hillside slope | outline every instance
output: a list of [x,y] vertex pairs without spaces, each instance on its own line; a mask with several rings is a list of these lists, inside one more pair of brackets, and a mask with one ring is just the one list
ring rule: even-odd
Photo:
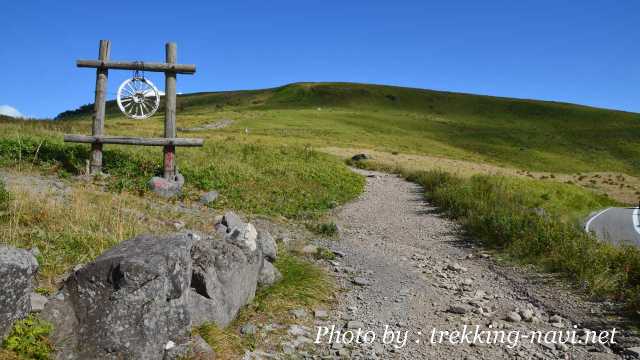
[[[534,171],[544,171],[565,173],[599,171],[611,171],[640,175],[640,114],[608,110],[564,103],[504,98],[388,86],[345,83],[296,83],[276,88],[261,90],[199,93],[180,96],[178,102],[178,123],[183,129],[227,118],[237,121],[233,126],[204,136],[216,136],[233,133],[246,128],[267,142],[291,142],[305,145],[376,149],[380,151],[430,155],[490,163]],[[123,119],[111,102],[108,109],[114,132],[120,131]],[[60,119],[89,119],[90,106],[76,112],[61,114]],[[151,121],[134,127],[140,132],[157,130],[161,123]],[[155,117],[159,121],[163,117],[160,111]]]

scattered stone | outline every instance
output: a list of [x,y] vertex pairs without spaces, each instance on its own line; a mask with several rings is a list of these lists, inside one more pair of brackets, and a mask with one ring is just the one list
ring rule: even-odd
[[314,309],[314,317],[317,319],[324,320],[328,318],[329,316],[328,312],[325,310],[320,309],[316,309],[315,311]]
[[464,305],[451,305],[447,311],[451,313],[458,314],[466,314],[470,309],[468,306]]
[[30,294],[31,311],[34,312],[41,312],[44,308],[48,301],[48,298],[40,294],[34,292]]
[[297,319],[302,319],[306,318],[308,314],[307,313],[305,309],[301,308],[297,308],[297,309],[290,310],[290,313]]
[[262,269],[260,271],[258,278],[258,286],[270,286],[282,279],[282,275],[278,269],[269,261],[264,261]]
[[210,191],[206,193],[205,193],[200,197],[199,202],[203,205],[209,205],[213,203],[218,199],[219,195],[220,194],[216,191]]
[[175,221],[170,224],[176,229],[174,230],[179,231],[183,229],[186,225],[183,221]]
[[640,358],[640,347],[633,347],[629,348],[624,349],[624,353],[631,356],[635,358]]
[[467,270],[468,269],[462,266],[458,263],[455,263],[447,265],[447,270],[449,270],[457,272],[466,272]]
[[288,334],[292,336],[306,336],[310,333],[306,327],[299,325],[295,324],[290,326],[288,330]]
[[370,157],[368,154],[362,153],[361,154],[357,154],[352,157],[351,160],[356,161],[360,161],[370,159]]
[[532,310],[528,309],[525,309],[521,311],[520,314],[522,318],[523,319],[528,322],[532,322],[532,321],[534,317],[534,313]]
[[307,255],[317,254],[316,253],[318,248],[317,247],[317,246],[310,244],[308,244],[301,249],[301,253]]
[[338,257],[342,257],[341,258],[346,256],[347,255],[343,252],[338,250],[333,249],[331,250],[334,255]]
[[173,180],[160,177],[152,177],[148,184],[151,190],[156,194],[162,197],[167,198],[175,197],[180,195],[182,188],[184,184],[184,177],[179,173]]
[[353,321],[348,321],[347,325],[345,326],[349,329],[361,329],[365,327],[363,322],[362,321],[352,320]]
[[32,253],[26,250],[0,245],[0,279],[2,279],[2,289],[0,292],[0,341],[7,335],[11,328],[14,321],[26,317],[31,309],[31,305],[30,296],[33,290],[33,284],[38,268],[38,262]]
[[289,342],[286,342],[281,345],[282,347],[282,352],[286,355],[294,355],[296,351],[296,349],[294,345]]
[[562,323],[563,318],[558,315],[554,315],[550,317],[549,322],[552,323]]
[[257,327],[254,324],[248,323],[241,326],[240,331],[242,335],[246,335],[248,336],[255,335],[257,331]]
[[264,256],[268,261],[273,262],[277,259],[277,246],[275,241],[268,231],[259,231],[258,234],[257,241],[261,249]]
[[352,281],[355,285],[362,286],[367,286],[371,285],[371,281],[369,279],[362,277],[355,277]]
[[188,341],[182,344],[166,349],[163,360],[177,360],[189,358],[189,359],[208,360],[213,360],[216,358],[213,350],[200,335],[192,338]]
[[506,320],[512,322],[520,322],[522,319],[520,315],[517,312],[513,311],[511,312],[509,312],[506,317]]
[[556,347],[554,343],[550,342],[543,341],[539,343],[545,348],[552,351],[555,350]]

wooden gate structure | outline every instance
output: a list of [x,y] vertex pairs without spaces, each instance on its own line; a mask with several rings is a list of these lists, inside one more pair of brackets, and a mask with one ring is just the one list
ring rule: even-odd
[[[101,40],[99,48],[99,60],[77,60],[76,65],[82,68],[97,68],[96,80],[95,99],[92,120],[92,136],[71,134],[64,135],[64,142],[85,143],[91,143],[90,174],[98,174],[102,173],[102,150],[103,144],[115,144],[153,146],[164,146],[164,161],[163,166],[165,179],[175,180],[177,173],[176,167],[175,150],[176,146],[186,146],[197,147],[203,145],[203,139],[181,138],[176,138],[176,74],[195,74],[195,65],[177,64],[177,47],[175,43],[170,42],[166,44],[165,63],[151,63],[135,61],[110,61],[110,40]],[[108,69],[165,72],[165,106],[164,137],[155,138],[108,136],[104,134],[104,126]]]

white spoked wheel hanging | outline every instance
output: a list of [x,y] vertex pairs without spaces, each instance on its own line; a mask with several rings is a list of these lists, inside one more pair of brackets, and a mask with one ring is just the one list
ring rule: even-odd
[[127,117],[139,120],[149,118],[159,109],[160,99],[159,91],[151,81],[143,77],[135,76],[121,83],[117,93],[117,102],[120,109]]

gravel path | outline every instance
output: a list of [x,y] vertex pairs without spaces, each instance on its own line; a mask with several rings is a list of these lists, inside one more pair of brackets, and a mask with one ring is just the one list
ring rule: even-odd
[[[436,209],[425,202],[421,188],[394,175],[370,172],[360,172],[368,176],[366,191],[359,199],[341,208],[335,217],[340,230],[340,240],[323,242],[340,256],[328,264],[343,290],[338,297],[338,305],[329,319],[316,321],[316,326],[332,326],[344,332],[350,328],[375,331],[377,338],[371,345],[355,345],[328,343],[328,335],[321,338],[324,348],[320,352],[328,357],[356,358],[443,359],[551,359],[556,358],[579,359],[616,359],[624,357],[613,353],[612,348],[621,355],[626,347],[637,346],[637,339],[617,330],[615,341],[623,341],[625,345],[570,345],[538,344],[522,337],[519,344],[511,348],[505,344],[450,345],[445,339],[442,344],[431,344],[432,330],[461,330],[468,324],[468,331],[475,331],[475,325],[480,325],[479,330],[502,330],[506,333],[515,330],[528,335],[532,331],[577,330],[577,340],[582,336],[583,327],[592,325],[607,315],[602,305],[587,303],[566,289],[545,284],[543,276],[495,264],[491,256],[472,246],[460,236],[455,224],[439,215]],[[403,335],[407,331],[407,345],[397,349],[393,345],[380,343],[386,327]],[[589,328],[599,331],[605,330],[611,322]]]

